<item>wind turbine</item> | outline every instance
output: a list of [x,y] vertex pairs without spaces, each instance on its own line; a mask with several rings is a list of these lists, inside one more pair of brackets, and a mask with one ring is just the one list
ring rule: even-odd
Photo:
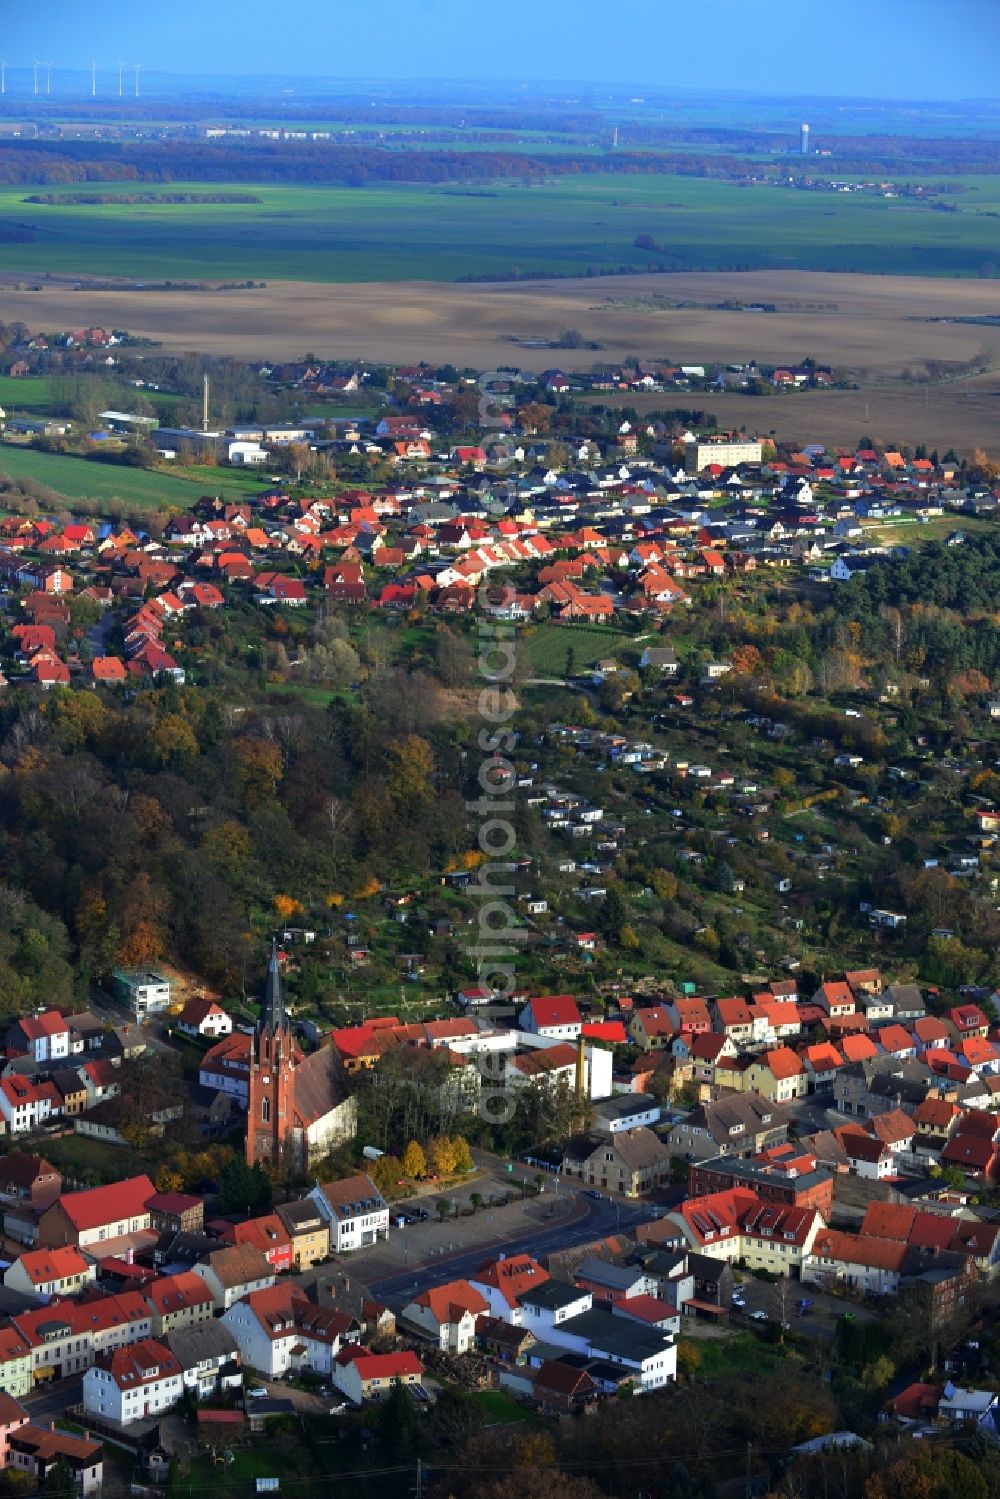
[[52,63],[49,61],[40,64],[45,70],[46,83],[45,90],[46,96],[50,96],[51,86],[51,75]]
[[96,97],[97,87],[96,89],[97,77],[97,62],[91,59],[92,87],[92,97]]
[[5,95],[6,91],[6,61],[0,58],[0,95]]
[[119,98],[123,98],[123,83],[125,63],[120,59],[118,60],[119,82]]
[[140,71],[142,67],[141,63],[133,63],[134,73],[134,97],[139,98],[139,79]]
[[38,70],[40,65],[38,59],[33,60],[34,82],[33,92],[36,97],[38,94]]

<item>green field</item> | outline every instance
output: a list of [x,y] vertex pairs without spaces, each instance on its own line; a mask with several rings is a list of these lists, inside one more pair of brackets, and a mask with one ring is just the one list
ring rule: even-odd
[[578,671],[605,657],[615,657],[620,660],[622,651],[631,644],[631,637],[614,627],[589,625],[569,622],[543,624],[535,628],[525,643],[532,670],[539,674],[562,677],[565,672],[568,652],[572,647],[574,668]]
[[228,469],[208,468],[180,469],[173,471],[147,471],[108,464],[76,457],[42,452],[29,447],[0,443],[0,473],[16,481],[32,480],[70,501],[85,499],[103,502],[118,498],[127,506],[152,509],[172,507],[187,508],[202,494],[214,494],[234,498],[262,490],[260,479]]
[[[939,212],[928,202],[671,176],[599,174],[553,178],[535,186],[503,182],[476,187],[382,184],[360,187],[241,185],[261,198],[258,204],[43,205],[26,203],[30,188],[0,191],[0,219],[28,227],[38,236],[32,244],[0,243],[0,267],[24,272],[27,286],[48,272],[181,280],[296,279],[326,281],[432,279],[542,270],[572,275],[656,264],[672,269],[765,268],[975,276],[996,257],[996,219],[985,216],[1000,211],[1000,177],[955,179],[966,190],[948,200],[959,212]],[[667,251],[661,255],[634,247],[635,235],[648,234]],[[221,184],[175,183],[171,190],[216,191]],[[132,182],[122,192],[143,191]]]
[[0,376],[0,405],[4,410],[8,418],[45,412],[50,409],[49,380],[43,376],[31,376],[20,378],[13,378],[9,376]]

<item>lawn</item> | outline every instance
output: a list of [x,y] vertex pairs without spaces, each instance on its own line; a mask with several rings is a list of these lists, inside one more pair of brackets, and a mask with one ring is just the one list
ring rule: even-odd
[[[267,279],[324,281],[435,280],[539,271],[570,275],[630,268],[699,269],[764,268],[974,276],[995,254],[995,220],[986,216],[1000,208],[1000,177],[958,178],[963,190],[956,213],[938,214],[929,202],[726,182],[692,177],[600,174],[560,176],[532,186],[503,180],[469,192],[448,185],[374,184],[361,187],[239,184],[262,200],[253,204],[30,204],[28,188],[7,188],[0,192],[0,218],[12,219],[38,234],[28,250],[20,243],[0,244],[0,267],[31,270],[28,285],[52,272],[184,281]],[[218,191],[222,184],[175,183],[171,190]],[[636,248],[639,234],[651,236],[658,251]],[[142,192],[140,184],[127,183],[122,192]]]
[[739,1372],[749,1374],[771,1372],[779,1363],[786,1364],[790,1356],[788,1349],[765,1341],[751,1333],[740,1333],[725,1339],[690,1339],[701,1359],[697,1373],[699,1378],[709,1378],[726,1373]]
[[187,508],[202,494],[212,494],[238,498],[249,492],[260,492],[263,487],[259,478],[228,469],[204,468],[151,471],[124,467],[67,455],[48,453],[32,447],[9,444],[0,445],[0,473],[16,481],[33,480],[69,501],[85,499],[101,502],[119,499],[128,507],[153,509],[170,507]]
[[523,1407],[506,1390],[476,1390],[468,1396],[470,1406],[478,1412],[483,1421],[490,1424],[539,1423],[540,1418],[533,1412]]
[[538,674],[561,677],[565,675],[568,651],[572,649],[574,670],[578,671],[605,657],[618,657],[632,642],[632,637],[612,626],[594,626],[576,623],[548,623],[538,626],[524,642],[532,670]]
[[71,1134],[45,1141],[44,1155],[65,1175],[74,1179],[104,1183],[142,1172],[155,1173],[158,1157],[163,1153],[154,1146],[150,1154],[134,1149],[118,1146],[77,1134]]

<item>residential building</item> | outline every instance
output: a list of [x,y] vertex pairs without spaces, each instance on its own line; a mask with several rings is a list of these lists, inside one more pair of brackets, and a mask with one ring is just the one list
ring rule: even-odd
[[159,1278],[144,1287],[142,1293],[150,1312],[153,1336],[167,1338],[175,1331],[202,1324],[212,1319],[214,1312],[214,1294],[205,1277],[191,1270]]
[[475,1343],[477,1318],[488,1313],[489,1305],[484,1296],[465,1280],[457,1280],[421,1292],[403,1307],[402,1317],[409,1327],[430,1340],[442,1351],[457,1354],[466,1353]]
[[215,1001],[202,998],[193,998],[186,1003],[177,1019],[177,1026],[182,1033],[197,1038],[210,1038],[216,1040],[233,1032],[232,1017]]
[[358,1344],[347,1344],[336,1356],[331,1373],[332,1383],[357,1407],[370,1400],[376,1402],[386,1397],[396,1383],[406,1386],[420,1385],[424,1371],[423,1365],[415,1353],[408,1351],[393,1353],[373,1353]]
[[70,1053],[70,1038],[69,1027],[64,1016],[57,1010],[49,1009],[32,1016],[23,1017],[14,1023],[8,1035],[7,1041],[9,1049],[25,1053],[38,1063],[53,1062],[67,1058]]
[[290,1240],[292,1252],[292,1269],[297,1272],[310,1269],[327,1258],[330,1252],[330,1229],[328,1223],[314,1202],[309,1197],[299,1201],[279,1206],[276,1211]]
[[266,1289],[274,1284],[275,1272],[261,1251],[253,1245],[243,1244],[230,1246],[210,1252],[203,1261],[193,1266],[194,1272],[203,1279],[212,1294],[216,1312],[224,1312],[235,1302],[254,1292]]
[[782,1105],[754,1091],[739,1094],[725,1094],[694,1109],[674,1126],[668,1138],[670,1154],[690,1160],[712,1159],[719,1155],[748,1158],[781,1143],[787,1138],[788,1115]]
[[80,1437],[57,1429],[54,1424],[43,1426],[27,1422],[12,1431],[8,1441],[7,1468],[29,1475],[35,1482],[39,1491],[44,1493],[47,1482],[60,1460],[68,1465],[76,1490],[84,1498],[101,1493],[103,1481],[103,1445],[86,1435]]
[[149,1338],[104,1356],[85,1373],[83,1381],[83,1407],[86,1412],[124,1426],[164,1413],[175,1405],[183,1395],[184,1381],[179,1361],[162,1342]]
[[116,969],[113,974],[113,990],[116,997],[140,1020],[147,1015],[167,1011],[171,1002],[171,982],[166,976],[153,970],[130,970]]
[[217,1393],[240,1390],[243,1383],[240,1351],[235,1338],[220,1319],[212,1319],[204,1324],[179,1328],[167,1334],[163,1340],[179,1364],[185,1389],[192,1391],[196,1399],[204,1400]]
[[96,1277],[96,1262],[83,1254],[74,1245],[60,1248],[35,1250],[20,1254],[3,1274],[3,1283],[7,1288],[50,1300],[59,1297],[69,1297],[77,1294],[87,1285],[93,1283]]
[[798,1275],[817,1235],[824,1226],[822,1215],[813,1208],[788,1207],[764,1201],[754,1192],[738,1187],[727,1191],[689,1199],[670,1212],[663,1221],[665,1232],[673,1225],[677,1231],[676,1242],[701,1253],[733,1262],[741,1260],[751,1269],[792,1276]]
[[150,1211],[147,1205],[156,1192],[148,1176],[140,1175],[107,1185],[86,1189],[63,1195],[43,1212],[39,1220],[38,1241],[41,1246],[52,1247],[75,1245],[80,1248],[91,1247],[150,1228]]
[[570,1142],[564,1155],[562,1170],[567,1177],[575,1178],[591,1186],[633,1197],[641,1196],[668,1181],[670,1173],[670,1151],[649,1128],[639,1127],[622,1132],[598,1137],[580,1137]]
[[342,1180],[316,1185],[308,1195],[326,1223],[329,1231],[331,1253],[341,1253],[367,1246],[388,1235],[389,1209],[369,1176],[359,1174]]
[[354,1318],[339,1309],[317,1307],[298,1287],[286,1283],[252,1293],[231,1305],[223,1315],[222,1322],[237,1344],[243,1363],[272,1378],[291,1372],[309,1371],[324,1377],[331,1377],[337,1356],[346,1344],[358,1342],[361,1328]]
[[523,1029],[542,1036],[562,1040],[573,1040],[581,1033],[582,1019],[575,999],[570,995],[560,995],[534,998],[528,1001],[518,1019]]
[[651,1128],[659,1122],[661,1109],[658,1101],[650,1095],[627,1092],[613,1095],[596,1103],[592,1110],[592,1126],[597,1133],[619,1134],[639,1127]]

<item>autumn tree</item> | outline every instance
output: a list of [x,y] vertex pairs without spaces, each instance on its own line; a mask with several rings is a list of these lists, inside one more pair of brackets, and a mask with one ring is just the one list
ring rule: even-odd
[[452,1136],[452,1142],[455,1160],[455,1170],[461,1172],[468,1172],[474,1170],[474,1163],[470,1147],[464,1136]]
[[415,1140],[410,1140],[406,1146],[402,1158],[402,1172],[404,1176],[414,1180],[423,1178],[427,1173],[427,1163],[423,1147]]
[[440,1176],[450,1175],[457,1169],[457,1153],[452,1139],[445,1135],[437,1135],[430,1139],[427,1154],[427,1161],[433,1173]]
[[762,665],[762,656],[760,650],[753,644],[742,644],[733,648],[731,655],[733,671],[738,675],[752,676],[758,674]]
[[280,746],[273,741],[253,736],[242,736],[232,741],[231,748],[236,761],[238,785],[244,801],[248,807],[257,807],[264,801],[273,796],[277,785],[283,774],[283,758]]
[[390,742],[387,748],[387,788],[392,799],[400,808],[411,809],[429,801],[433,793],[433,757],[430,745],[420,736],[412,734],[403,739]]
[[147,737],[147,750],[149,759],[154,768],[182,771],[199,753],[198,742],[190,722],[179,714],[169,713],[159,719],[151,728]]

